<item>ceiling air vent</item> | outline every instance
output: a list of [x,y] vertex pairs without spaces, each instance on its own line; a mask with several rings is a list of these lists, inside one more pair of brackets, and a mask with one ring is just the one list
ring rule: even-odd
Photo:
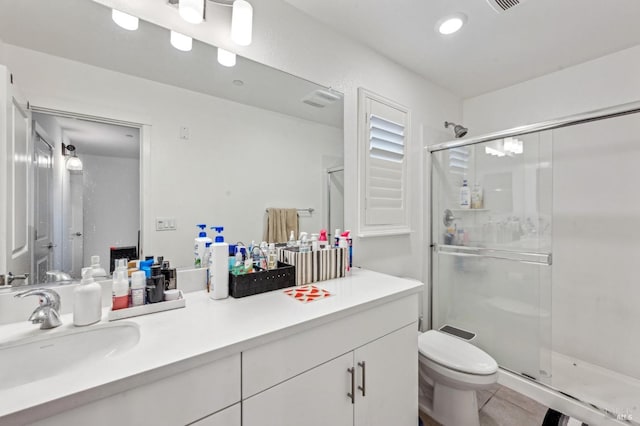
[[326,90],[322,89],[318,89],[303,97],[302,102],[317,108],[323,108],[328,105],[332,104],[341,99],[341,95],[338,93],[330,89]]
[[496,12],[501,13],[506,11],[522,3],[527,0],[486,0],[489,4]]

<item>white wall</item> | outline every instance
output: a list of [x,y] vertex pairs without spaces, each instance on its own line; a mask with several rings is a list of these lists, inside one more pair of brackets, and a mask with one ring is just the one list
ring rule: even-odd
[[[635,231],[640,200],[634,193],[638,177],[631,174],[640,158],[637,124],[626,123],[624,129],[628,136],[616,138],[613,130],[596,132],[592,127],[570,128],[554,131],[553,222],[553,286],[552,334],[554,350],[615,370],[638,377],[637,363],[620,353],[637,354],[640,350],[636,335],[640,316],[635,302],[640,296],[635,289],[636,274],[632,266],[640,244]],[[640,100],[640,45],[504,89],[464,101],[464,122],[477,134],[499,130]],[[637,116],[626,117],[638,123]]]
[[[312,207],[317,210],[311,218],[301,217],[301,226],[313,232],[320,228],[325,180],[324,168],[342,164],[343,130],[122,74],[6,44],[7,64],[16,76],[16,81],[34,105],[108,117],[117,117],[150,125],[150,144],[144,166],[145,186],[143,195],[144,249],[146,254],[163,255],[177,266],[190,265],[197,222],[225,226],[225,237],[229,242],[261,240],[266,207]],[[155,217],[174,217],[179,230],[156,232]],[[178,136],[179,126],[190,127],[189,141],[179,141]],[[85,254],[91,255],[90,248],[85,246]]]
[[408,181],[411,236],[354,239],[354,264],[378,271],[421,279],[426,271],[423,218],[424,208],[423,145],[433,143],[432,133],[438,134],[445,120],[459,120],[461,116],[461,103],[457,96],[398,65],[370,49],[332,30],[281,0],[265,0],[253,3],[254,13],[253,42],[249,47],[235,46],[229,39],[230,13],[222,13],[197,26],[187,24],[170,8],[157,7],[156,0],[142,0],[135,2],[123,0],[97,0],[97,2],[131,13],[162,26],[174,29],[216,46],[220,46],[262,63],[343,92],[345,105],[344,137],[345,183],[345,226],[355,231],[357,216],[357,87],[363,87],[411,109],[411,139],[408,149]]
[[110,247],[133,246],[137,245],[140,220],[139,187],[139,159],[112,157],[81,154],[77,154],[83,162],[83,223],[84,237],[83,266],[91,266],[91,255],[99,255],[102,267],[109,272],[110,258]]

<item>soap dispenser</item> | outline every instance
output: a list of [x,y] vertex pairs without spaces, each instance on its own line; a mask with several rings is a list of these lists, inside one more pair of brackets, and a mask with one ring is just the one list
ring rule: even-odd
[[102,293],[102,289],[100,285],[94,281],[91,274],[93,268],[82,268],[82,278],[81,283],[74,289],[73,320],[75,326],[86,326],[100,321],[102,316],[102,302],[101,297]]
[[101,267],[100,262],[100,258],[98,255],[95,255],[91,256],[91,274],[94,279],[101,278],[106,278],[107,274],[104,268]]

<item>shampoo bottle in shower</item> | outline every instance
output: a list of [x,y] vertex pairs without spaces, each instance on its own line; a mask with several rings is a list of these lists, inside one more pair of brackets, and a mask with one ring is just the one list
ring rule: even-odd
[[460,208],[463,209],[469,209],[471,205],[471,192],[466,179],[465,180],[464,178],[462,187],[460,189]]

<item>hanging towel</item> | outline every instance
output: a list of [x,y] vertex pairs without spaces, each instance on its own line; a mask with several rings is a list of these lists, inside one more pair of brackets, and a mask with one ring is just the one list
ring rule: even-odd
[[298,233],[298,216],[297,209],[293,208],[267,208],[267,222],[264,234],[264,241],[271,243],[282,243],[287,242],[291,231],[293,231],[297,239]]

